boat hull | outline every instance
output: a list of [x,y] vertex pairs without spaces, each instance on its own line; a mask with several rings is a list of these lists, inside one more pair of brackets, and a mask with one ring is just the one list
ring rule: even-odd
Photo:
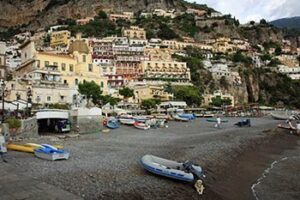
[[[161,158],[151,155],[146,155],[141,158],[140,163],[143,168],[148,171],[154,174],[155,174],[169,178],[187,182],[192,182],[196,179],[192,173],[185,172],[183,167],[183,163],[178,162]],[[200,172],[202,172],[202,168],[194,165],[192,166]]]

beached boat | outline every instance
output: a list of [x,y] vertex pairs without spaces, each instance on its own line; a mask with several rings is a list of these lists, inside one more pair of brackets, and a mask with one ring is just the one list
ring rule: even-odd
[[[212,122],[216,123],[217,121],[217,119],[215,118],[211,118],[213,119],[209,119],[205,120],[208,122]],[[227,123],[228,121],[229,120],[223,119],[221,119],[221,123]]]
[[190,120],[196,119],[196,115],[194,114],[190,114],[182,113],[184,114],[180,114],[177,116],[184,118],[186,118]]
[[10,150],[23,152],[30,153],[34,153],[34,149],[35,151],[36,147],[29,146],[16,144],[10,143],[6,145],[7,149]]
[[133,117],[134,120],[138,122],[142,122],[145,123],[149,118],[146,116],[137,116]]
[[177,115],[173,116],[173,117],[175,121],[187,122],[190,120],[188,118],[184,118],[179,116],[180,115]]
[[133,125],[135,122],[136,121],[132,118],[119,118],[120,123],[122,124],[129,125]]
[[39,148],[34,151],[35,156],[40,158],[53,161],[58,160],[66,160],[68,159],[70,154],[69,153],[68,151],[61,149],[59,149],[53,146],[45,144],[42,144],[43,148]]
[[245,119],[243,120],[242,120],[234,124],[235,125],[241,127],[250,127],[251,126],[251,122],[250,119]]
[[203,171],[201,167],[193,164],[189,161],[185,162],[180,162],[169,160],[155,156],[151,155],[146,155],[141,158],[140,162],[143,168],[148,171],[155,174],[170,178],[188,182],[193,182],[199,180],[197,179],[202,179],[205,177]]
[[104,121],[104,125],[108,128],[112,129],[116,129],[120,127],[120,126],[116,119],[114,118],[109,118]]
[[146,130],[150,129],[150,125],[149,125],[145,123],[139,122],[135,122],[134,125],[134,127],[139,129]]
[[286,114],[281,114],[271,113],[270,115],[276,120],[286,120],[291,118],[291,116]]

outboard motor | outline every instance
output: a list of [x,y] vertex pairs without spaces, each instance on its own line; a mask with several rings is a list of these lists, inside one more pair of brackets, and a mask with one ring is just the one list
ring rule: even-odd
[[183,166],[186,171],[193,174],[195,177],[195,181],[194,186],[198,193],[201,195],[203,194],[204,189],[203,182],[204,177],[205,179],[205,174],[204,176],[202,169],[200,170],[195,169],[192,162],[191,161],[187,161],[183,163]]

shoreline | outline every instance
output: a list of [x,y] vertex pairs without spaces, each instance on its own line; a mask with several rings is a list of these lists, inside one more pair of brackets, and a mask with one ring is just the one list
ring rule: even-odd
[[[264,181],[260,178],[266,175],[265,172],[273,168],[275,163],[280,163],[281,160],[286,160],[289,154],[286,154],[286,152],[293,151],[297,151],[299,152],[297,148],[299,144],[299,137],[293,135],[289,135],[286,131],[275,130],[276,133],[266,137],[266,138],[261,141],[257,141],[252,144],[249,144],[249,146],[229,163],[227,167],[223,171],[223,175],[219,180],[213,181],[210,185],[211,188],[217,188],[216,190],[212,190],[223,199],[261,199],[255,190],[255,196],[252,189],[253,187],[259,181]],[[299,191],[289,191],[296,193]],[[291,173],[290,176],[294,176]],[[288,180],[291,177],[287,177]],[[263,193],[264,195],[268,195]]]

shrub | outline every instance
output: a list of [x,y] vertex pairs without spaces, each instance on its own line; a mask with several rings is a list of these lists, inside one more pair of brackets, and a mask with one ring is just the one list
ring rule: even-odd
[[9,124],[9,128],[12,129],[16,129],[21,127],[21,121],[18,119],[10,117],[11,118],[7,118],[5,121],[5,123],[8,123]]

